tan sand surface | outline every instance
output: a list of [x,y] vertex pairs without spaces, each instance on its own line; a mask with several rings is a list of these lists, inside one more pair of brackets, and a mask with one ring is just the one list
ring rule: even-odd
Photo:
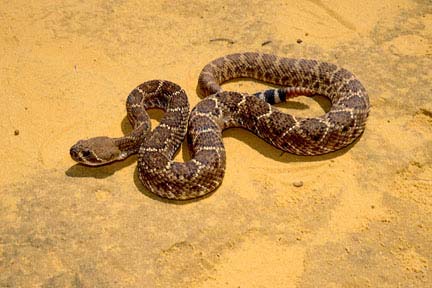
[[[432,287],[432,3],[428,0],[396,0],[218,1],[77,1],[16,1],[0,3],[0,240],[0,287]],[[371,111],[366,130],[361,139],[346,149],[319,157],[303,157],[282,153],[249,132],[234,128],[224,133],[228,163],[223,185],[210,196],[198,201],[182,202],[165,201],[149,194],[137,179],[136,157],[101,168],[89,168],[76,165],[69,157],[68,148],[79,139],[100,135],[118,136],[130,130],[125,115],[125,98],[136,85],[150,79],[170,79],[186,89],[192,106],[200,100],[195,91],[199,72],[206,63],[226,53],[260,51],[284,56],[313,58],[337,63],[355,72],[370,94]],[[297,115],[318,115],[324,112],[326,101],[300,98],[281,105],[281,109]],[[224,88],[253,92],[264,88],[263,84],[247,81],[227,84]],[[187,159],[187,148],[183,147],[176,159]],[[162,114],[155,111],[152,115],[155,125]],[[231,41],[210,41],[224,37]],[[293,186],[298,181],[304,182],[302,187]]]

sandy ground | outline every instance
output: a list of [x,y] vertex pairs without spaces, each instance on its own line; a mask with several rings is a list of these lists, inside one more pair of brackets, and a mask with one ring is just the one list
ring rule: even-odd
[[[0,174],[0,287],[432,287],[432,89],[432,5],[428,0],[258,1],[66,1],[62,4],[46,1],[1,1],[0,6],[0,148],[1,169]],[[118,136],[130,130],[125,115],[124,101],[130,90],[143,81],[157,78],[175,81],[187,90],[192,106],[200,100],[195,91],[199,72],[206,63],[226,53],[258,51],[293,57],[306,57],[334,62],[351,70],[361,79],[369,93],[372,107],[366,130],[361,139],[346,149],[320,157],[300,157],[280,152],[250,133],[237,128],[224,133],[228,163],[223,185],[209,197],[191,202],[166,201],[150,195],[137,179],[136,158],[104,167],[91,169],[77,165],[69,158],[68,148],[79,139],[100,135]],[[301,96],[280,108],[296,115],[318,115],[324,112],[321,103]],[[227,84],[226,89],[254,92],[265,86],[250,81]],[[184,147],[177,157],[180,162],[188,154]],[[161,117],[161,113],[152,113],[154,124]],[[294,187],[296,181],[303,181],[303,187]],[[226,38],[232,41],[210,41],[218,38]]]

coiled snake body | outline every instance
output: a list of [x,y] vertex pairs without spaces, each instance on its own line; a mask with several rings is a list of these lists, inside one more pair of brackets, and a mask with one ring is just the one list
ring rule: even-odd
[[[365,89],[358,79],[350,72],[333,64],[312,60],[284,58],[268,54],[252,53],[231,54],[215,60],[204,67],[199,77],[198,88],[202,95],[207,97],[196,105],[189,115],[189,105],[185,91],[172,82],[159,80],[148,81],[140,85],[131,92],[127,99],[127,107],[128,117],[134,128],[130,134],[120,138],[97,137],[79,141],[69,150],[73,159],[87,165],[96,166],[123,159],[137,152],[139,177],[146,188],[161,197],[184,200],[198,197],[213,191],[221,184],[225,170],[226,156],[222,138],[222,130],[231,127],[244,127],[281,150],[300,155],[316,155],[335,151],[351,143],[363,132],[369,109],[369,100]],[[283,113],[271,105],[299,95],[311,96],[316,94],[324,95],[329,98],[332,104],[330,110],[322,116],[313,118],[302,118]],[[240,77],[252,78],[281,86],[283,88],[270,90],[252,95],[243,93],[222,91],[220,84],[228,80]],[[173,161],[174,155],[184,139],[186,132],[191,149],[191,160],[181,163]],[[150,132],[150,121],[145,109],[158,108],[166,111],[158,126]]]

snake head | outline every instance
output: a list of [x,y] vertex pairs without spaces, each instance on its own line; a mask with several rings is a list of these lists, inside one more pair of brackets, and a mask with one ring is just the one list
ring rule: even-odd
[[121,151],[115,143],[114,139],[107,137],[96,137],[85,140],[81,140],[71,147],[70,152],[71,158],[79,163],[84,164],[90,166],[98,166],[103,165],[117,160],[121,160],[127,157],[126,156],[125,153]]

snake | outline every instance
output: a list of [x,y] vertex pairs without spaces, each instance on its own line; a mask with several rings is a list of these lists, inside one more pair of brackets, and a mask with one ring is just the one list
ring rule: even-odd
[[[213,60],[204,67],[199,75],[197,91],[204,98],[190,111],[187,94],[178,84],[164,80],[152,80],[144,82],[131,91],[127,98],[126,105],[127,115],[133,130],[123,137],[113,138],[103,136],[80,140],[70,148],[70,154],[73,160],[88,166],[98,166],[124,159],[138,152],[138,177],[147,190],[161,197],[176,200],[185,200],[197,198],[216,190],[221,184],[226,170],[226,153],[222,137],[222,130],[234,127],[240,127],[248,130],[280,150],[298,155],[314,156],[333,152],[349,145],[363,133],[370,108],[369,98],[365,88],[357,77],[346,69],[331,63],[310,59],[290,58],[255,52],[247,52],[227,55]],[[274,105],[297,96],[310,96],[321,95],[330,99],[331,106],[323,115],[316,117],[299,117],[283,112]],[[253,94],[234,91],[224,91],[221,86],[223,82],[240,78],[254,79],[277,87]],[[189,145],[190,160],[179,162],[174,161],[175,154],[186,136]],[[165,110],[158,126],[151,130],[150,120],[147,110],[153,108]]]

